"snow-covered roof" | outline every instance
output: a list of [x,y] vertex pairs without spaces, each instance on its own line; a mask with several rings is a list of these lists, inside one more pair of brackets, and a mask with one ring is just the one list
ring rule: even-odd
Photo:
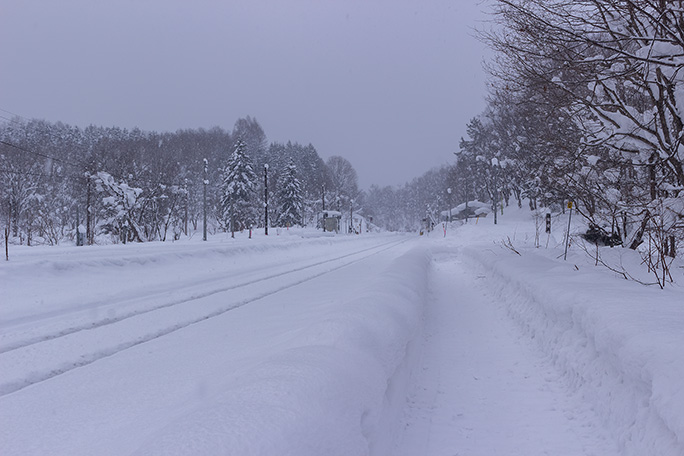
[[[468,209],[478,214],[489,213],[491,210],[490,203],[485,203],[475,200],[468,202]],[[463,203],[451,209],[451,214],[455,215],[465,210],[466,205],[467,204]],[[448,216],[449,211],[442,211],[441,214],[443,216]]]

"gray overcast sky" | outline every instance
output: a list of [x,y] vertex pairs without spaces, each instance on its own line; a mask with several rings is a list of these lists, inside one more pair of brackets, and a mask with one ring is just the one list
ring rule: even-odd
[[63,122],[83,127],[90,124],[161,131],[219,126],[230,131],[238,118],[250,115],[260,122],[270,141],[312,143],[324,159],[336,154],[347,158],[358,171],[361,186],[402,184],[438,165],[451,161],[468,120],[484,109],[485,83],[481,63],[485,47],[472,36],[472,28],[480,26],[484,17],[478,0],[11,0],[0,0],[0,108],[27,117]]

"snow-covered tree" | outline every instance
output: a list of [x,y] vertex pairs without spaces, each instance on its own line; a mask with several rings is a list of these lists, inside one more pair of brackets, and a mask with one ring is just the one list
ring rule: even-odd
[[[313,145],[309,144],[305,146],[298,143],[288,142],[286,144],[272,143],[267,153],[267,158],[274,181],[278,181],[290,160],[296,165],[297,175],[302,187],[303,209],[304,223],[313,222],[317,213],[323,209],[323,193],[332,189],[329,169],[319,155]],[[329,208],[331,199],[325,197]]]
[[125,182],[118,182],[109,174],[105,172],[99,172],[94,178],[97,191],[102,194],[104,230],[120,237],[122,242],[133,241],[142,242],[141,234],[143,229],[138,222],[142,203],[141,195],[143,191],[139,188],[132,187]]
[[[498,53],[494,64],[490,65],[494,78],[493,88],[499,93],[516,92],[526,99],[536,98],[554,106],[554,110],[567,122],[572,122],[579,132],[577,147],[565,152],[562,147],[551,148],[543,142],[535,143],[554,156],[554,168],[563,172],[553,177],[569,192],[567,196],[578,202],[577,210],[600,227],[605,223],[611,229],[622,228],[620,235],[625,245],[637,249],[658,221],[656,214],[661,206],[681,221],[684,217],[680,209],[684,191],[684,116],[681,110],[681,95],[684,91],[684,32],[681,26],[684,15],[684,0],[653,0],[608,2],[601,0],[572,1],[562,0],[497,0],[494,4],[494,16],[500,27],[485,37]],[[664,240],[663,251],[674,252],[677,238],[684,239],[680,224],[674,223],[657,237]],[[517,134],[529,143],[531,136]]]
[[303,200],[302,187],[300,180],[297,177],[297,170],[293,159],[291,159],[282,174],[278,196],[278,217],[277,222],[278,226],[284,227],[298,225],[302,223]]
[[229,228],[233,235],[236,230],[248,228],[253,224],[257,217],[255,199],[256,177],[251,161],[246,153],[246,144],[238,138],[233,152],[223,172],[220,189],[221,189],[221,198],[220,196],[222,220],[224,227]]

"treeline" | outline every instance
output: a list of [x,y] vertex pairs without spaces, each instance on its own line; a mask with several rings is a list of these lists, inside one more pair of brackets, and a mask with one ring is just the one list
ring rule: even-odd
[[0,221],[10,243],[29,245],[43,244],[54,245],[65,242],[82,244],[173,240],[202,233],[206,189],[207,229],[209,233],[265,227],[268,212],[268,226],[317,226],[322,209],[341,211],[344,219],[352,213],[362,216],[376,228],[394,231],[418,230],[426,214],[446,209],[448,166],[433,170],[400,187],[372,187],[367,191],[359,190],[357,173],[351,163],[343,157],[333,156],[324,161],[312,144],[269,142],[257,120],[249,117],[238,119],[231,132],[220,128],[189,130],[166,133],[93,126],[81,128],[64,124],[17,117],[0,125]]
[[365,203],[392,225],[409,228],[429,216],[436,219],[439,211],[466,201],[479,200],[493,205],[526,204],[532,210],[566,210],[569,201],[588,223],[587,239],[602,244],[640,250],[649,269],[655,272],[661,285],[670,278],[669,264],[681,251],[684,229],[684,1],[634,1],[496,0],[493,4],[491,30],[480,33],[496,54],[486,66],[490,77],[486,110],[470,120],[453,164],[429,172],[401,188],[370,188]]
[[462,140],[454,172],[460,199],[466,194],[489,200],[515,201],[519,205],[528,197],[530,207],[564,205],[571,200],[590,225],[595,237],[606,243],[637,249],[648,240],[657,262],[676,255],[678,245],[684,239],[684,110],[684,1],[633,1],[497,0],[494,5],[492,30],[481,34],[497,54],[489,66],[491,84],[487,109],[468,123],[468,138]]
[[[325,200],[328,209],[346,210],[359,193],[356,172],[348,161],[341,157],[332,157],[325,163],[312,145],[268,143],[264,131],[255,119],[249,117],[238,120],[231,132],[219,128],[178,131],[172,134],[90,126],[83,129],[65,124],[15,118],[0,125],[0,214],[10,242],[21,244],[57,244],[64,241],[84,243],[142,241],[178,239],[202,229],[205,188],[208,212],[207,227],[210,231],[264,227],[266,215],[263,204],[269,199],[269,226],[314,224]],[[249,214],[230,226],[231,214],[226,214],[232,198],[234,209],[239,203],[230,194],[231,183],[226,181],[238,144],[247,161],[243,165],[251,169],[252,176],[241,202]],[[291,195],[282,191],[283,186],[297,194]],[[268,164],[268,194],[265,189]]]
[[[366,212],[373,215],[380,225],[387,230],[404,231],[413,231],[425,226],[425,219],[439,220],[439,213],[447,210],[449,206],[456,204],[454,167],[445,165],[431,170],[403,185],[398,187],[389,186],[381,187],[374,185],[364,194],[364,208]],[[446,190],[452,187],[454,192],[451,196]]]

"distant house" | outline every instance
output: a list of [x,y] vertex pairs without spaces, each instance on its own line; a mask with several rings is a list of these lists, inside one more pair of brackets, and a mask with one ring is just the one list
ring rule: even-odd
[[451,209],[451,211],[442,211],[440,214],[443,221],[447,221],[451,212],[451,220],[462,220],[468,218],[486,217],[491,211],[491,207],[490,203],[483,203],[474,199],[473,201],[468,202],[466,210],[466,203],[463,203]]
[[327,210],[319,213],[319,226],[323,228],[324,231],[331,232],[336,232],[336,233],[340,231],[340,222],[342,214],[339,211]]
[[[348,229],[349,233],[359,234],[370,231],[371,227],[368,220],[360,214],[354,213],[351,221],[347,220],[348,224],[349,224]],[[370,219],[372,220],[372,216]]]

